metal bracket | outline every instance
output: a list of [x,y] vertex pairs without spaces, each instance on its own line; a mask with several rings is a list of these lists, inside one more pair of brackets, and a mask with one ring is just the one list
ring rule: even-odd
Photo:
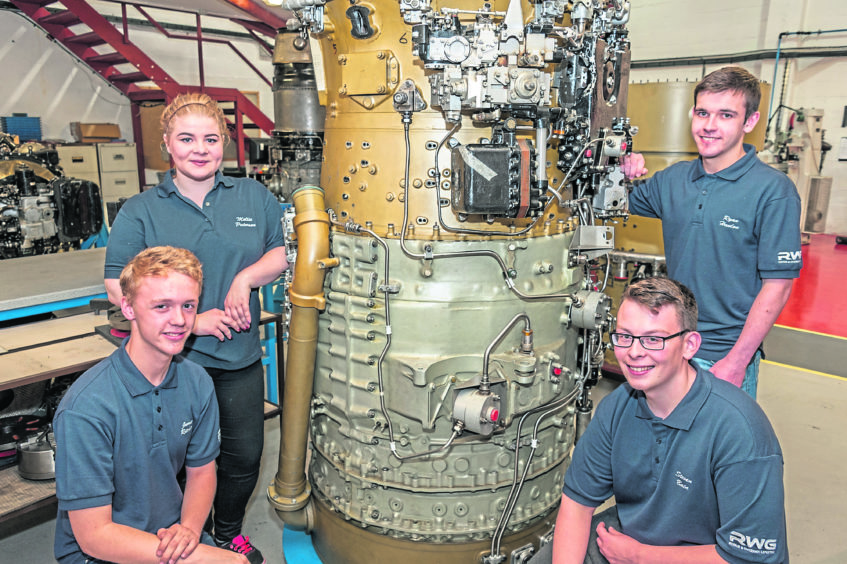
[[373,297],[376,295],[377,285],[377,280],[378,276],[376,272],[371,272],[367,279],[367,292],[369,297]]
[[506,257],[505,261],[508,269],[513,271],[516,270],[516,251],[519,249],[525,250],[528,246],[526,242],[522,241],[514,241],[509,244],[507,248]]
[[520,547],[512,551],[511,555],[510,564],[526,564],[535,553],[536,551],[532,543],[525,545]]
[[605,255],[614,249],[614,231],[612,227],[606,226],[580,225],[576,230],[572,239],[569,249],[568,261],[571,268]]
[[384,293],[397,294],[400,290],[400,284],[396,283],[391,284],[382,284],[378,286],[379,292]]
[[393,102],[394,110],[401,113],[406,112],[417,112],[426,109],[427,105],[424,99],[413,80],[407,79],[399,86],[393,96]]

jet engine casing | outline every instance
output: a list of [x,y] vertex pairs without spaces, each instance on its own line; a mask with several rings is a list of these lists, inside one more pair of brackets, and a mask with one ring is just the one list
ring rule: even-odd
[[[343,3],[288,2],[321,50],[312,52],[326,110],[321,178],[328,220],[311,207],[294,217],[298,248],[292,295],[296,315],[311,307],[315,326],[291,322],[294,348],[313,357],[288,356],[280,469],[268,495],[286,523],[310,530],[318,554],[324,561],[354,564],[377,561],[434,562],[524,562],[540,543],[549,541],[574,435],[574,408],[602,363],[602,334],[609,322],[607,301],[590,299],[596,292],[588,267],[614,244],[594,227],[594,218],[620,216],[625,206],[616,192],[594,197],[609,181],[621,185],[617,158],[628,150],[630,131],[624,114],[628,51],[623,15],[606,2],[582,0],[593,7],[573,25],[564,2],[541,3],[404,0]],[[301,428],[301,402],[309,402],[308,427],[312,449],[307,482],[291,469],[304,461],[305,440],[296,446],[291,430]],[[567,87],[566,56],[577,51],[571,63],[588,82],[563,105],[556,91]],[[306,230],[330,222],[328,256],[316,245],[308,262],[303,247],[312,249]],[[307,295],[296,287],[314,281],[325,275],[322,295]]]

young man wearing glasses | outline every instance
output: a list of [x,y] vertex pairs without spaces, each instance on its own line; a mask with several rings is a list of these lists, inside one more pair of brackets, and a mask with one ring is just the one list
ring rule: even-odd
[[[649,562],[675,563],[720,562],[756,562],[779,563],[787,561],[782,451],[766,415],[748,394],[691,362],[702,340],[696,329],[697,307],[693,294],[684,285],[666,278],[650,278],[634,283],[625,290],[611,339],[626,381],[602,401],[574,451],[572,462],[567,470],[553,544],[554,564]],[[593,510],[614,495],[616,506],[595,516]]]

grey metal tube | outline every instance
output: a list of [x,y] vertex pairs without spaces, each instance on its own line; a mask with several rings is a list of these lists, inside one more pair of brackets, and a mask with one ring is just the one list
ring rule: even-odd
[[767,123],[769,123],[773,109],[773,104],[774,94],[780,57],[781,44],[783,37],[794,35],[800,36],[817,35],[833,33],[844,33],[847,29],[819,30],[815,32],[811,31],[781,32],[778,37],[778,41],[776,51],[774,64],[773,85],[769,102],[767,118]]
[[[738,53],[720,54],[705,56],[687,56],[667,58],[638,60],[631,63],[631,69],[643,69],[688,66],[719,65],[737,64],[743,62],[773,59],[776,53],[776,49],[763,49]],[[815,47],[782,49],[780,57],[788,58],[834,58],[847,56],[847,46],[832,46],[830,47]]]
[[531,338],[532,332],[530,318],[525,312],[520,312],[513,317],[491,342],[486,349],[484,353],[483,364],[483,370],[479,388],[480,392],[487,394],[490,392],[489,359],[492,351],[512,328],[522,319],[524,320],[524,326],[522,343],[526,342],[530,343],[529,347],[531,351]]
[[609,256],[613,262],[628,262],[651,263],[656,265],[665,263],[665,255],[660,255],[616,250],[609,252]]

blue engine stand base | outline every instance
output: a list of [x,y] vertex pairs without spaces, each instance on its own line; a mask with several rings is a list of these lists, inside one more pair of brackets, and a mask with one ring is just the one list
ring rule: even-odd
[[283,540],[282,545],[285,562],[289,564],[321,564],[321,561],[315,551],[312,544],[310,535],[300,531],[296,531],[285,526],[283,532]]

